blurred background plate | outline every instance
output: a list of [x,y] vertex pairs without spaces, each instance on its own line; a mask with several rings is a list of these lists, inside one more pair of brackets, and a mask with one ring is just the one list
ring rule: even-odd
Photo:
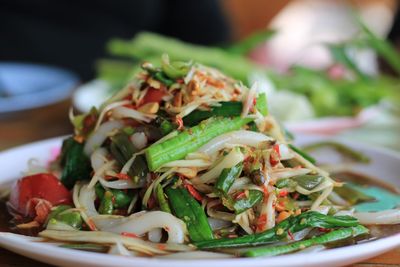
[[0,114],[5,113],[18,111],[40,107],[55,103],[68,98],[79,82],[78,77],[72,72],[59,68],[49,66],[15,62],[4,62],[0,64]]

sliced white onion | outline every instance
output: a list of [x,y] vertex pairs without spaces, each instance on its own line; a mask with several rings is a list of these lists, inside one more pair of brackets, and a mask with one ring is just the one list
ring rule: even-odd
[[313,203],[311,207],[311,210],[316,210],[321,204],[329,195],[333,190],[333,184],[332,186],[325,188],[315,201]]
[[339,195],[336,192],[332,191],[330,195],[329,194],[328,199],[332,202],[337,205],[344,206],[349,206],[349,203]]
[[129,256],[134,256],[122,243],[121,241],[118,241],[114,244],[116,245],[111,246],[110,251],[109,249],[108,254],[116,255]]
[[189,153],[185,158],[185,159],[190,160],[196,159],[200,159],[208,161],[211,159],[210,156],[204,153],[200,152],[192,152],[194,153]]
[[78,229],[76,229],[70,225],[57,220],[58,221],[54,221],[54,222],[50,220],[46,227],[46,229],[51,230],[69,231],[75,231]]
[[88,188],[90,188],[94,187],[99,180],[101,179],[105,180],[104,179],[103,177],[106,172],[112,170],[114,165],[117,162],[114,160],[112,160],[107,162],[97,169],[93,175],[88,185]]
[[201,168],[210,167],[212,163],[209,161],[208,161],[201,159],[195,159],[193,160],[176,160],[165,164],[160,168],[164,168],[169,167],[167,168],[176,167],[188,167]]
[[90,158],[91,160],[91,165],[93,169],[95,172],[101,167],[108,162],[108,159],[106,157],[108,153],[106,148],[99,147],[101,148],[97,148],[92,154]]
[[331,208],[330,206],[320,206],[316,207],[313,211],[315,211],[325,215],[329,214],[328,213]]
[[137,156],[144,153],[144,150],[143,150],[141,151],[140,151],[132,155],[130,159],[125,163],[120,172],[120,173],[125,174],[127,174],[131,168]]
[[216,211],[213,207],[221,204],[221,200],[217,199],[207,203],[207,214],[212,218],[218,219],[226,221],[231,222],[235,219],[235,214],[227,212],[221,211]]
[[265,225],[262,227],[259,228],[263,231],[271,228],[275,226],[275,203],[277,198],[275,194],[274,193],[270,193],[266,202],[262,203],[260,216],[265,216],[266,220],[265,221]]
[[124,126],[122,122],[118,121],[107,121],[99,126],[99,128],[90,135],[86,142],[84,147],[84,151],[87,156],[90,156],[95,150],[101,146],[111,132],[115,131],[114,130],[122,128]]
[[291,159],[295,156],[294,153],[292,153],[288,146],[285,144],[279,144],[280,160],[286,160]]
[[351,210],[344,210],[338,211],[337,214],[336,212],[334,216],[354,216],[354,212],[355,210],[353,209],[349,209]]
[[292,234],[293,238],[293,241],[298,241],[303,239],[309,234],[312,229],[313,228],[306,228],[298,232],[296,232]]
[[130,118],[143,122],[149,123],[152,119],[156,118],[156,115],[150,114],[146,114],[130,108],[124,107],[118,107],[114,109],[113,108],[112,115],[113,117],[118,119],[125,118]]
[[147,141],[148,143],[147,137],[144,132],[136,132],[138,133],[134,133],[130,138],[131,141],[135,147],[136,148],[139,150],[141,150],[147,146]]
[[209,217],[208,219],[207,217],[210,226],[212,229],[213,230],[217,230],[228,227],[232,225],[232,223],[228,221]]
[[126,100],[122,100],[124,101],[113,102],[109,104],[102,109],[95,126],[94,131],[97,131],[99,127],[102,122],[104,117],[107,112],[117,107],[125,105],[130,103],[130,101]]
[[[94,206],[95,193],[93,189],[94,188],[88,189],[87,190],[87,186],[83,192],[82,189],[83,185],[79,182],[77,182],[74,186],[73,190],[73,194],[72,196],[74,205],[80,212],[82,218],[85,222],[91,229],[92,230],[98,230],[90,217],[90,216],[94,216],[98,215],[98,214]],[[81,194],[85,194],[83,195],[81,197]],[[88,210],[89,208],[89,213],[87,212]]]
[[274,169],[271,171],[269,173],[272,179],[276,179],[276,180],[293,177],[296,176],[307,174],[311,172],[311,170],[304,168],[283,168],[281,169]]
[[146,182],[142,179],[137,183],[132,183],[134,182],[130,179],[121,179],[113,181],[108,181],[103,178],[99,178],[99,182],[105,187],[115,189],[133,189],[140,188],[144,187],[145,183]]
[[386,210],[377,212],[356,212],[352,215],[357,218],[361,224],[371,225],[374,224],[400,224],[400,209],[388,209],[390,210]]
[[136,234],[136,235],[140,236],[154,229],[161,228],[165,229],[168,233],[168,243],[183,243],[185,238],[186,232],[186,226],[183,221],[168,213],[160,211],[149,211],[151,212],[142,213],[140,214],[122,218],[110,219],[111,220],[119,220],[113,223],[111,227],[106,226],[100,229],[103,231],[111,232],[120,234],[124,232]]
[[151,230],[148,233],[148,239],[152,242],[153,242],[157,243],[161,241],[162,236],[162,232],[161,228],[155,228]]
[[243,117],[247,116],[255,98],[257,93],[258,83],[256,82],[254,82],[252,86],[248,92],[246,97],[243,102],[243,107],[241,115],[241,117]]
[[300,186],[296,186],[296,191],[300,193],[301,194],[305,195],[309,195],[315,192],[317,192],[321,191],[325,189],[333,186],[333,184],[331,180],[325,180],[325,181],[318,185],[318,186],[311,190],[308,190]]
[[244,130],[238,130],[221,135],[213,139],[209,142],[200,148],[197,152],[205,153],[211,155],[218,151],[222,149],[228,144],[234,144],[245,145],[254,147],[258,147],[262,142],[269,141],[273,141],[274,139],[264,134],[256,132]]
[[235,179],[234,182],[230,188],[228,193],[230,194],[236,191],[243,189],[248,185],[252,183],[250,179],[247,177],[242,177]]
[[157,254],[166,254],[170,251],[189,251],[195,249],[191,247],[181,244],[171,244],[167,243],[162,245],[165,249],[160,249],[158,244],[143,240],[139,238],[124,237],[119,234],[112,233],[108,232],[98,231],[66,231],[46,230],[39,233],[39,236],[46,238],[62,241],[77,242],[81,242],[103,244],[111,244],[115,243],[119,241],[129,249],[143,253],[151,256]]
[[197,179],[198,178],[192,179],[193,183],[208,183],[215,182],[216,178],[220,175],[221,171],[226,168],[231,168],[244,160],[244,156],[240,151],[239,149],[232,149],[223,159],[223,160],[210,170],[207,172],[203,174]]
[[79,209],[84,209],[84,210],[89,217],[93,217],[99,215],[96,209],[94,204],[96,197],[95,190],[92,188],[88,188],[88,187],[87,183],[81,187],[79,194],[79,201],[80,205]]
[[248,215],[248,211],[252,209],[250,209],[237,215],[236,216],[233,222],[234,222],[240,225],[243,230],[248,234],[253,234],[254,231],[253,230],[250,226],[250,220]]

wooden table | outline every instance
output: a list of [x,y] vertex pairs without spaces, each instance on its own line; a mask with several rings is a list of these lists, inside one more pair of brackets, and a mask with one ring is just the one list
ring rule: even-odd
[[[0,117],[0,151],[11,147],[38,140],[67,134],[72,132],[72,128],[69,123],[68,112],[70,105],[70,100],[47,107],[8,115]],[[370,267],[374,266],[385,267],[400,267],[400,247],[390,252],[372,259],[353,265],[355,267]],[[0,248],[0,267],[23,266],[35,266],[39,267],[50,266],[16,254]],[[0,226],[0,231],[4,230],[4,226]],[[0,213],[0,220],[4,217]]]

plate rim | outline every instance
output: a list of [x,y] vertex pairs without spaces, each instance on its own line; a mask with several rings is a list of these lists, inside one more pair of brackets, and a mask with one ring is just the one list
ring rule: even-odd
[[[67,265],[73,263],[83,264],[86,266],[93,266],[99,263],[102,267],[111,264],[122,266],[146,266],[163,267],[171,265],[178,267],[190,264],[193,266],[202,266],[213,263],[223,263],[230,267],[243,266],[292,266],[296,264],[303,266],[321,266],[321,264],[328,266],[336,266],[353,263],[375,256],[394,248],[400,245],[400,233],[368,242],[348,247],[335,248],[318,252],[312,257],[306,257],[307,254],[292,254],[266,258],[245,258],[223,259],[202,259],[188,260],[135,257],[130,258],[112,255],[79,251],[55,247],[48,244],[41,244],[46,246],[45,251],[40,244],[34,243],[26,246],[26,238],[20,237],[4,232],[0,232],[0,246],[13,251],[19,254],[41,261],[49,263]],[[61,140],[67,136],[61,136],[29,143],[12,148],[0,152],[0,158],[6,156],[10,153],[18,153],[19,150],[45,146],[50,146],[57,143],[61,145]],[[400,153],[387,148],[372,146],[368,146],[368,149],[378,151],[396,159],[400,161]],[[0,184],[6,182],[10,182],[17,178],[10,178],[10,179],[0,180]],[[359,142],[351,142],[361,146],[365,148],[366,144]],[[340,142],[347,142],[341,138],[334,138]],[[309,136],[309,138],[314,138],[314,136]]]

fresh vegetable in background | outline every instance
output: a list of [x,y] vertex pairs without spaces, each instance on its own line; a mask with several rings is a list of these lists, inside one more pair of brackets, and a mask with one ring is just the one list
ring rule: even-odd
[[[330,69],[322,70],[314,70],[299,66],[293,66],[286,74],[278,73],[271,69],[266,69],[253,63],[245,57],[246,53],[260,43],[274,37],[274,32],[268,30],[257,32],[248,38],[226,49],[215,47],[206,47],[190,44],[171,38],[152,33],[144,32],[137,35],[130,41],[115,39],[110,41],[108,45],[110,55],[125,58],[131,60],[145,60],[155,63],[159,63],[159,57],[164,53],[168,53],[173,60],[193,60],[219,68],[228,74],[247,83],[254,74],[260,75],[271,82],[277,90],[288,90],[306,96],[313,108],[315,115],[319,117],[336,115],[340,116],[355,115],[362,109],[378,103],[383,99],[396,103],[400,103],[400,95],[397,84],[397,78],[381,74],[375,77],[371,77],[361,71],[348,52],[353,49],[371,48],[386,61],[398,72],[400,68],[400,56],[389,42],[381,39],[374,35],[366,26],[360,22],[361,36],[347,42],[338,44],[327,44],[335,63],[332,68],[338,67],[343,69],[343,73],[349,72],[352,77],[348,78],[349,74],[331,78]],[[138,70],[130,72],[123,70],[118,74],[113,75],[103,63],[98,76],[112,82],[118,78],[110,79],[110,76],[121,77],[123,73],[131,73],[122,80],[129,80]]]

